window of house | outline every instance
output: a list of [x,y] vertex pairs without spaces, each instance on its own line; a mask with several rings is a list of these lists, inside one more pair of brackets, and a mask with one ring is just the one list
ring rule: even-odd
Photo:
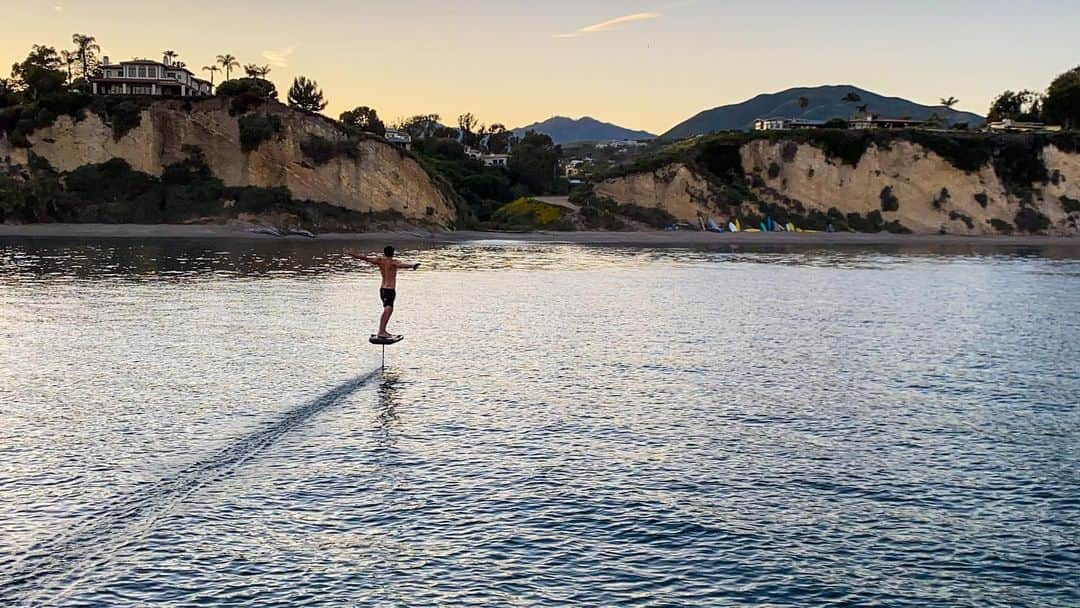
[[149,66],[147,71],[148,77],[152,78],[156,78],[157,76],[157,67],[155,66]]
[[146,66],[139,66],[138,69],[138,77],[143,78],[145,78],[147,74],[146,73]]
[[126,76],[129,77],[135,77],[136,75],[136,70],[134,66],[126,66],[125,68]]

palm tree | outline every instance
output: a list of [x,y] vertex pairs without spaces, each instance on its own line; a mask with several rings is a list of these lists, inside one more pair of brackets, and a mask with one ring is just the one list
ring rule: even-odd
[[861,96],[853,91],[846,94],[841,100],[841,101],[849,103],[857,103],[861,101]]
[[258,73],[260,78],[265,79],[272,70],[269,65],[265,65],[258,68]]
[[163,53],[163,57],[170,62],[178,57],[178,55],[175,51],[171,50],[164,50]]
[[946,98],[942,98],[940,101],[940,105],[948,109],[952,109],[953,106],[957,104],[959,100],[952,96]]
[[90,65],[94,58],[95,54],[101,51],[100,46],[96,44],[96,38],[92,36],[77,33],[72,35],[72,41],[76,46],[76,54],[81,64],[83,77],[89,77]]
[[78,62],[79,58],[77,52],[64,50],[60,52],[62,64],[66,66],[68,74],[68,81],[69,83],[73,81],[73,66]]
[[243,66],[243,70],[248,78],[259,78],[259,67],[255,64],[248,64]]
[[211,79],[211,84],[213,87],[215,74],[222,70],[214,64],[209,66],[204,66],[201,68],[202,70],[210,73]]
[[216,62],[226,73],[226,80],[231,79],[231,69],[240,69],[240,65],[236,57],[230,54],[225,54],[221,55],[217,55]]

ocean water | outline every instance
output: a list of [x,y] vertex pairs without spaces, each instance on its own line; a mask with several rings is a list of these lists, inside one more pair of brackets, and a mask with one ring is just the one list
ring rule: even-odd
[[1078,606],[1080,599],[1080,261],[1066,253],[1034,249],[644,249],[480,242],[402,252],[423,267],[401,276],[393,329],[407,338],[383,353],[366,342],[380,310],[376,274],[322,242],[112,241],[0,241],[0,606]]

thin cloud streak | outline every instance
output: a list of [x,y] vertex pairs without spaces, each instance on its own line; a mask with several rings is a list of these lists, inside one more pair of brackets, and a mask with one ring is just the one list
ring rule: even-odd
[[289,57],[296,51],[296,46],[291,46],[284,49],[275,49],[263,51],[261,55],[275,67],[283,68],[288,67]]
[[661,18],[664,14],[657,12],[644,12],[621,16],[607,21],[584,27],[572,33],[561,34],[557,34],[552,37],[561,39],[575,38],[590,34],[607,31],[618,28],[631,23]]

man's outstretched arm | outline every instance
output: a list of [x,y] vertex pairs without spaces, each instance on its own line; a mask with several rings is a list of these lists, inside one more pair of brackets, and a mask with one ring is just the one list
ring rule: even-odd
[[420,267],[420,263],[403,262],[405,261],[396,260],[395,263],[396,267],[400,269],[402,268],[407,269],[416,270]]
[[363,261],[373,265],[378,265],[377,257],[373,255],[367,255],[361,254],[351,250],[346,250],[344,253],[349,256]]

